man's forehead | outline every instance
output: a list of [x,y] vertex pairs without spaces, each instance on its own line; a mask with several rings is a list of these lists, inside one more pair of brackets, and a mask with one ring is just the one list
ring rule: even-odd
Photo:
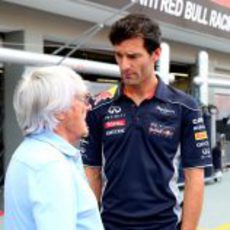
[[138,54],[141,52],[137,50],[138,51],[131,50],[133,51],[128,51],[118,50],[113,51],[116,53],[114,54],[119,54],[132,55]]

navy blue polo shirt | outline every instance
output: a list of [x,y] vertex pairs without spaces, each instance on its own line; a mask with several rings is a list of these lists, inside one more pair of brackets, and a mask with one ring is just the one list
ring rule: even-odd
[[159,80],[156,92],[153,98],[145,100],[138,106],[130,99],[123,94],[120,86],[112,98],[104,100],[94,107],[87,117],[90,134],[87,140],[82,144],[83,158],[84,164],[96,167],[102,167],[105,178],[105,185],[102,198],[102,217],[106,230],[152,230],[157,229],[172,230],[177,229],[176,225],[181,221],[180,195],[177,187],[178,167],[180,159],[184,168],[203,167],[211,164],[211,160],[208,140],[201,112],[196,103],[190,96],[178,90],[166,85],[160,80]]

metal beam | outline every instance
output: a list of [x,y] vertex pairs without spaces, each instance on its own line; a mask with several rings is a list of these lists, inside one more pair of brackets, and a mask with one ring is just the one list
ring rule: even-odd
[[[62,56],[43,54],[24,51],[0,47],[0,62],[8,63],[12,63],[26,65],[34,66],[51,65],[58,65],[63,58]],[[64,65],[68,66],[81,73],[95,74],[104,76],[113,77],[120,77],[120,73],[119,68],[116,64],[103,63],[101,62],[85,60],[73,58],[65,58],[67,59],[63,60],[62,65]]]

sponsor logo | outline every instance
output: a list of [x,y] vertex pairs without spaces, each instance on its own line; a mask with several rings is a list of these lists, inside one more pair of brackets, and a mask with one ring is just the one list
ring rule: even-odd
[[166,126],[152,122],[150,125],[149,130],[149,134],[154,135],[160,136],[168,138],[172,137],[174,134],[174,128],[167,126]]
[[126,124],[126,120],[125,119],[121,119],[119,120],[115,120],[109,121],[104,124],[104,128],[107,129],[119,126],[125,126]]
[[195,135],[195,140],[198,140],[196,141],[207,139],[207,132],[205,131],[201,131],[203,132],[197,132],[193,135]]
[[160,113],[164,115],[175,115],[175,111],[167,108],[165,107],[161,107],[159,104],[156,108],[156,110]]
[[117,119],[125,118],[126,116],[126,114],[122,113],[120,114],[106,115],[104,118],[105,122],[106,121]]
[[204,141],[196,143],[196,147],[199,148],[208,147],[209,146],[209,142],[207,141]]
[[205,125],[201,124],[202,125],[197,125],[193,127],[194,132],[195,131],[204,130],[205,129]]
[[108,113],[111,114],[119,114],[121,111],[121,107],[117,106],[110,106],[108,110]]
[[194,119],[193,118],[192,123],[195,125],[202,124],[204,122],[202,117],[198,117],[200,118]]
[[95,106],[102,101],[113,98],[114,94],[113,92],[109,91],[106,91],[102,92],[94,97],[93,98],[94,102],[94,106]]
[[209,148],[206,148],[202,149],[202,154],[206,156],[206,155],[210,155],[210,149]]
[[108,136],[121,134],[125,133],[125,129],[123,128],[119,128],[121,129],[114,129],[106,131],[105,135]]

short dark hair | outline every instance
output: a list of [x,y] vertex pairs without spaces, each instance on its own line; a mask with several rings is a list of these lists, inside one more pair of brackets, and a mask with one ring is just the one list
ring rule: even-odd
[[159,26],[158,23],[152,20],[148,17],[146,15],[140,14],[129,14],[129,15],[119,20],[112,25],[111,30],[109,34],[109,38],[111,42],[113,45],[117,45],[126,40],[129,39],[138,37],[143,38],[144,42],[144,46],[149,54],[152,54],[153,51],[160,47],[161,39],[161,31]]

